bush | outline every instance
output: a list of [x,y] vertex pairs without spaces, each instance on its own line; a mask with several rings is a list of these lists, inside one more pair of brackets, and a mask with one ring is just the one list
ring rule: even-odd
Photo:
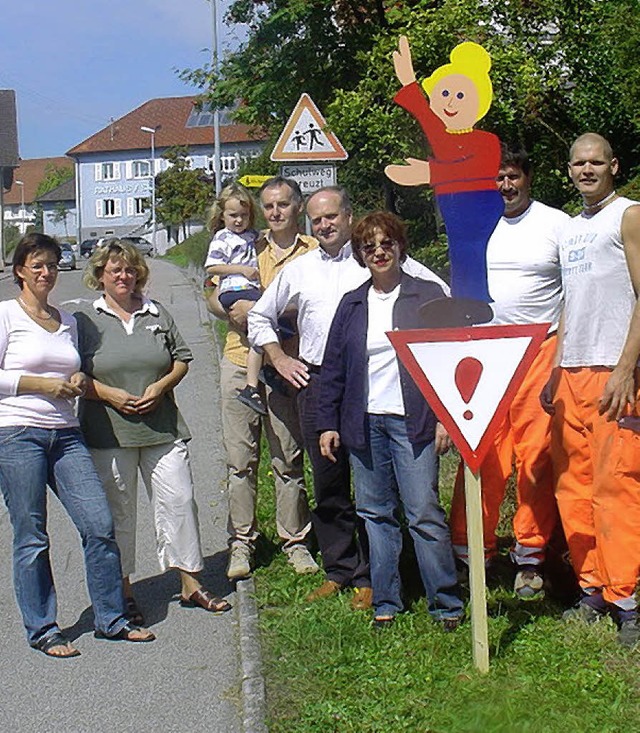
[[205,229],[192,235],[180,243],[169,249],[164,256],[167,259],[180,267],[187,267],[190,263],[202,265],[205,260],[211,236],[208,230]]

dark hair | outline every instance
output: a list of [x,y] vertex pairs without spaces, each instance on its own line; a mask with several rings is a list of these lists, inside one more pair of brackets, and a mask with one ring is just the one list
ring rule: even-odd
[[400,261],[402,262],[406,259],[408,247],[405,227],[402,221],[394,214],[384,211],[378,211],[367,215],[362,218],[354,225],[351,237],[353,256],[362,267],[366,266],[361,251],[361,247],[371,243],[374,238],[376,229],[380,230],[398,245],[400,253]]
[[337,185],[333,185],[327,186],[321,188],[309,195],[306,201],[307,205],[311,199],[317,195],[325,193],[336,193],[340,198],[340,208],[347,213],[352,213],[352,206],[348,192],[344,187]]
[[33,253],[41,251],[50,252],[54,255],[57,263],[61,258],[61,248],[57,241],[53,238],[47,235],[36,232],[30,232],[22,237],[18,243],[14,251],[13,256],[12,270],[15,283],[22,289],[23,285],[23,280],[17,275],[17,268],[23,266],[29,256]]
[[512,166],[519,168],[527,177],[530,173],[531,169],[531,165],[528,153],[521,143],[507,143],[503,142],[501,145],[501,167]]
[[303,196],[299,184],[293,179],[284,177],[278,175],[268,179],[260,188],[258,194],[260,201],[263,192],[268,189],[284,186],[288,186],[292,192],[292,203],[298,207],[302,206],[303,200]]

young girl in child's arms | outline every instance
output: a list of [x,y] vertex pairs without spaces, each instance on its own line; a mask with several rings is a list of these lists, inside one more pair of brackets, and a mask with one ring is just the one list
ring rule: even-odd
[[[223,189],[219,197],[210,209],[208,220],[209,229],[214,233],[204,266],[208,274],[219,277],[219,301],[223,308],[228,312],[232,305],[241,300],[257,302],[261,295],[261,290],[255,245],[259,234],[253,228],[255,216],[255,205],[251,194],[243,187],[237,184],[230,184]],[[262,415],[266,415],[266,409],[258,391],[258,376],[262,363],[262,356],[250,348],[247,363],[247,385],[238,393],[238,399]]]

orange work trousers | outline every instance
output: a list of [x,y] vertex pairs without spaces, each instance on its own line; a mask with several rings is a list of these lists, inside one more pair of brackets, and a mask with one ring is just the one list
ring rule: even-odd
[[555,411],[552,427],[552,456],[557,485],[556,495],[573,567],[583,590],[602,589],[605,600],[626,609],[635,608],[634,593],[640,570],[640,434],[620,426],[598,414],[598,402],[612,371],[601,367],[563,369],[554,401]]
[[[505,496],[506,484],[512,472],[514,460],[516,469],[517,508],[513,520],[513,529],[516,542],[513,552],[517,564],[540,564],[544,559],[545,550],[559,518],[554,492],[550,444],[551,417],[545,413],[540,404],[540,393],[550,377],[556,346],[556,337],[552,336],[544,341],[515,397],[487,455],[480,468],[485,556],[489,558],[496,554],[497,546],[496,529],[499,521],[500,507]],[[456,479],[450,518],[452,541],[457,556],[466,561],[468,553],[464,493],[464,473],[461,462]]]

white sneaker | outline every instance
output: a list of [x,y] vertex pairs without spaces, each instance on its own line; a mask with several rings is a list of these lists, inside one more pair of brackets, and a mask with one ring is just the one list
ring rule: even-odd
[[286,551],[288,562],[294,569],[296,573],[301,575],[308,574],[316,574],[320,569],[318,565],[305,545],[301,544],[297,544]]
[[247,578],[251,575],[251,566],[252,552],[250,548],[243,544],[238,544],[231,547],[229,553],[229,560],[227,568],[227,577],[232,580]]

